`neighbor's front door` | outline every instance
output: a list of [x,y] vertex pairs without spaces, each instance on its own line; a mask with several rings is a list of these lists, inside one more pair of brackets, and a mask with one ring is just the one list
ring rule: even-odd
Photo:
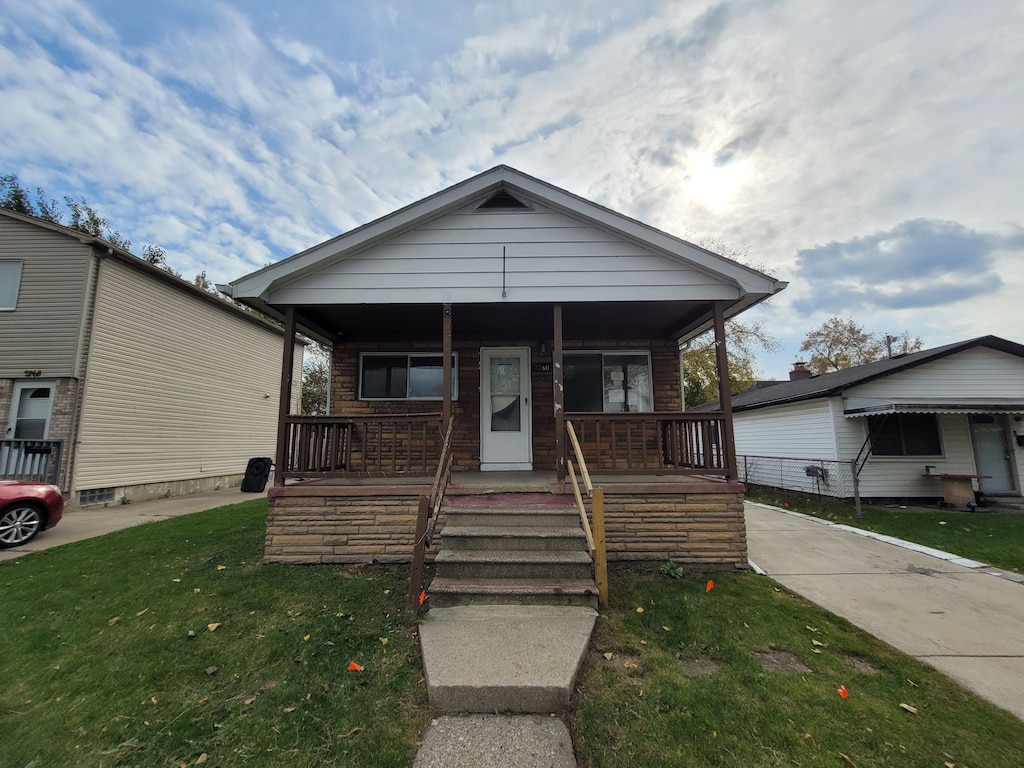
[[530,352],[529,347],[481,348],[481,471],[508,470],[532,470],[532,423],[530,407],[531,377]]
[[47,438],[54,399],[55,386],[54,382],[33,380],[15,383],[6,434],[2,436],[7,438],[43,440]]
[[1012,465],[1012,449],[1004,415],[976,414],[970,416],[971,435],[974,446],[980,488],[983,493],[991,494],[1012,493],[1015,489]]

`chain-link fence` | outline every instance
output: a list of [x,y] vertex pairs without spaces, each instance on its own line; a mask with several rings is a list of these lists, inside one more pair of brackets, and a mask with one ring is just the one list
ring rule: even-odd
[[859,504],[859,490],[853,461],[844,461],[787,457],[776,457],[745,455],[737,455],[737,462],[740,480],[747,484],[794,491],[819,496],[827,496],[839,499],[851,500]]

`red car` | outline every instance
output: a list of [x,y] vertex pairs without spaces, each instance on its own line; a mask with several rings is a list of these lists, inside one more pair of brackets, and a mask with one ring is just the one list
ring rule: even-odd
[[62,517],[65,502],[58,486],[41,483],[24,481],[0,480],[0,549],[15,547],[26,543],[35,537],[40,531],[53,527]]

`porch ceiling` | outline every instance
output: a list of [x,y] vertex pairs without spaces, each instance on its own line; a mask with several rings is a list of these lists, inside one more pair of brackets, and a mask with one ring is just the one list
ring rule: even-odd
[[[562,304],[563,339],[633,339],[678,337],[706,322],[713,309],[709,302],[611,302]],[[406,304],[366,304],[362,305],[305,305],[297,308],[300,326],[304,320],[346,341],[375,340],[417,341],[441,340],[442,335],[442,309],[440,305]],[[454,341],[533,339],[550,342],[553,337],[553,308],[551,304],[457,304],[452,306],[452,327]]]

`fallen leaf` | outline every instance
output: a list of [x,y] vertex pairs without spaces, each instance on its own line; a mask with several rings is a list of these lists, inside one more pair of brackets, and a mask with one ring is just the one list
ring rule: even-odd
[[216,570],[221,571],[226,570],[227,566],[222,565],[218,565],[217,567],[216,565]]
[[200,594],[201,590],[200,588],[194,588],[193,591],[194,594]]
[[197,759],[193,765],[201,765],[206,762],[208,757],[206,753],[202,753]]
[[669,626],[663,625],[663,630],[667,632],[671,631],[671,629]]
[[917,684],[913,681],[909,679],[906,680],[906,681],[909,685],[913,687],[917,687]]
[[636,612],[639,614],[641,614],[644,612],[644,608],[641,606],[636,608]]
[[205,698],[201,698],[198,702],[199,705],[203,705],[209,701],[208,697],[203,697]]
[[262,686],[260,690],[264,691],[272,689],[280,683],[276,680],[272,680],[267,682]]
[[347,669],[350,671],[355,671],[360,672],[362,671],[362,667],[354,661],[351,661]]
[[254,695],[247,697],[243,699],[244,704],[248,705],[253,703],[253,702],[258,698]]
[[811,631],[816,633],[818,631],[817,628],[813,627],[807,624],[805,628]]
[[112,626],[117,623],[118,623],[120,617],[118,616],[119,617],[114,617],[108,620],[108,626]]
[[706,586],[706,593],[711,591],[714,587],[715,586],[713,580],[708,580]]
[[623,668],[628,670],[629,669],[635,669],[639,667],[635,662],[627,661],[623,663]]
[[332,641],[326,641],[326,645],[330,647],[334,647],[336,644]]
[[150,700],[150,703],[154,705],[156,705],[158,702],[157,698],[154,696],[152,696]]
[[900,703],[899,706],[902,709],[912,714],[917,714],[918,712],[917,708],[911,705],[904,703]]
[[211,666],[204,669],[206,676],[212,676],[216,674],[219,668],[215,666]]
[[945,763],[944,761],[944,768],[956,768],[955,764],[951,762],[946,761]]
[[293,706],[291,707],[287,707],[283,709],[283,712],[288,713],[294,712],[297,708]]
[[383,645],[387,645],[388,641],[388,637],[379,637],[378,639],[381,644]]
[[182,579],[178,578],[174,578],[173,577],[172,582],[176,583],[180,583]]
[[614,658],[614,654],[611,652],[607,652],[603,654],[603,655],[606,660],[611,660]]
[[856,768],[856,764],[852,760],[850,757],[845,754],[840,752],[836,754],[847,763],[854,768]]
[[144,615],[144,614],[148,612],[148,607],[147,609],[143,609],[143,610],[136,613],[136,617],[140,617]]
[[842,698],[845,699],[848,697],[849,693],[845,685],[841,685],[837,690],[837,694]]
[[426,594],[425,590],[421,590],[421,592],[419,596],[419,603],[421,606],[424,602],[426,598]]
[[211,632],[215,631],[220,625],[220,623],[212,623],[208,624],[208,631]]
[[828,646],[828,644],[817,640],[818,639],[812,639],[812,644],[817,647],[821,647],[823,648]]
[[307,641],[310,639],[311,635],[308,634],[303,637],[304,642],[305,641]]
[[821,654],[824,652],[819,648],[815,648],[811,650],[813,651],[812,652],[816,654]]
[[645,640],[640,640],[640,644],[642,645],[646,645],[647,643],[647,641]]

